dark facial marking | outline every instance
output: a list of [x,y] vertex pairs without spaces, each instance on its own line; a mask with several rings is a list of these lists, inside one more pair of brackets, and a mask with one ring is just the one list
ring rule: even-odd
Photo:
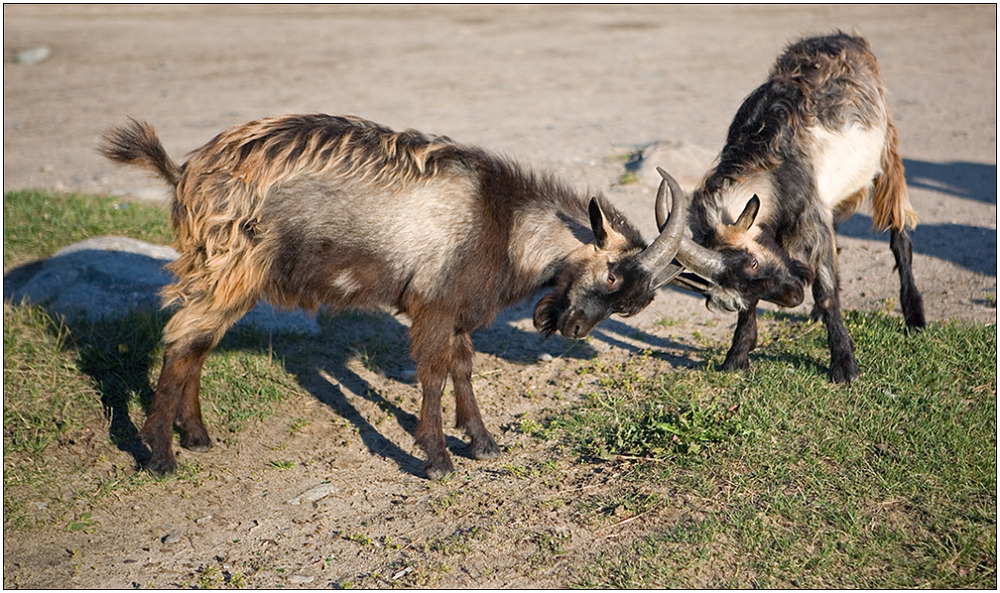
[[719,285],[736,291],[749,301],[763,300],[772,302],[784,307],[794,307],[801,303],[804,298],[804,289],[813,279],[812,271],[803,263],[793,259],[775,244],[766,240],[761,243],[771,257],[762,261],[745,249],[726,248],[719,251],[727,261],[726,270],[718,280]]
[[650,274],[636,265],[631,258],[623,261],[609,264],[606,280],[577,294],[571,302],[570,296],[574,282],[578,280],[579,268],[567,270],[558,281],[555,289],[539,301],[535,309],[533,319],[536,329],[548,336],[558,330],[567,338],[577,339],[586,336],[597,323],[616,313],[627,317],[634,315],[647,306],[653,299],[654,293],[650,288]]

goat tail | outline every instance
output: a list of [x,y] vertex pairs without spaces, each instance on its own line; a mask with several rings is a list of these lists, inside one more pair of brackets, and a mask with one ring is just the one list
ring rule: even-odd
[[891,121],[889,121],[881,161],[881,174],[876,178],[872,192],[873,208],[873,226],[882,231],[890,229],[898,231],[916,228],[919,217],[910,204],[902,161],[899,155],[897,132]]
[[130,118],[128,123],[110,130],[104,136],[99,151],[106,157],[114,161],[141,167],[159,174],[167,180],[171,185],[176,187],[181,177],[181,167],[169,157],[152,127],[146,122]]

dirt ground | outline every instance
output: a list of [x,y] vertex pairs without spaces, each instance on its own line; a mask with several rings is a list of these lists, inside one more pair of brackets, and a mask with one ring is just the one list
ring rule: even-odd
[[[996,321],[996,6],[974,6],[223,6],[106,6],[4,5],[4,190],[39,187],[163,200],[166,190],[154,179],[102,160],[93,149],[104,130],[130,115],[151,121],[170,153],[178,159],[225,128],[261,116],[307,112],[360,115],[398,129],[412,128],[487,147],[611,197],[650,238],[654,234],[652,181],[621,182],[627,156],[658,142],[665,167],[690,189],[720,148],[728,125],[741,100],[764,79],[784,45],[804,35],[842,30],[864,34],[878,56],[898,129],[913,204],[922,220],[914,235],[916,276],[931,320]],[[291,439],[273,422],[207,454],[181,453],[181,461],[197,458],[210,477],[200,486],[182,483],[103,500],[93,517],[97,529],[69,533],[60,529],[4,534],[4,583],[28,588],[171,587],[195,583],[208,574],[244,574],[247,586],[324,588],[331,585],[473,587],[568,586],[611,536],[579,521],[569,506],[531,513],[525,510],[614,482],[607,469],[557,460],[559,481],[526,479],[511,467],[531,467],[551,452],[515,428],[522,419],[571,405],[580,361],[567,343],[541,340],[531,329],[530,302],[513,309],[475,338],[478,400],[505,453],[495,462],[473,462],[454,447],[457,474],[447,485],[423,481],[410,433],[419,404],[415,386],[346,358],[340,368],[354,383],[319,368],[298,378],[310,397],[288,414],[313,420]],[[700,298],[668,288],[640,316],[602,323],[587,344],[609,363],[651,346],[690,366],[701,358],[692,336],[727,338],[736,317],[706,310]],[[868,310],[899,299],[887,237],[872,232],[868,215],[861,212],[840,228],[843,306]],[[273,442],[288,441],[281,457],[297,462],[293,471],[265,471]],[[385,317],[365,331],[405,339],[405,321]],[[402,404],[386,423],[378,402],[364,397],[365,385]],[[52,50],[46,60],[29,65],[15,59],[20,51],[39,46]],[[288,503],[319,484],[330,494],[316,502]],[[674,514],[698,513],[697,503],[679,501]],[[560,541],[559,554],[545,553],[544,541]],[[552,362],[535,362],[544,350],[556,356]],[[112,468],[127,459],[98,460]],[[808,314],[810,299],[793,313]]]

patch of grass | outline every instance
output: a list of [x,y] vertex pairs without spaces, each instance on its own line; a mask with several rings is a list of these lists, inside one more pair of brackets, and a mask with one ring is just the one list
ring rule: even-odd
[[95,523],[92,518],[92,512],[83,512],[78,520],[69,522],[66,527],[66,530],[71,532],[78,531],[84,531],[85,533],[89,533],[94,529]]
[[427,544],[428,549],[434,551],[439,552],[445,555],[465,554],[472,551],[472,542],[476,540],[481,540],[485,535],[480,530],[478,526],[474,525],[470,527],[457,529],[451,534],[447,536],[435,539]]
[[[566,443],[586,458],[601,458],[640,466],[629,474],[646,487],[676,489],[675,500],[643,517],[654,525],[658,515],[667,523],[605,555],[580,584],[601,587],[624,587],[993,588],[996,584],[996,325],[933,324],[922,332],[906,335],[898,319],[881,313],[848,312],[846,319],[863,375],[850,386],[830,384],[826,376],[829,359],[823,325],[770,319],[749,372],[717,373],[713,368],[725,350],[713,350],[708,370],[663,373],[649,379],[637,368],[614,369],[583,407],[552,422],[563,429]],[[679,448],[675,439],[699,445]],[[678,512],[690,518],[673,524]]]
[[5,268],[52,255],[60,248],[88,238],[110,235],[125,236],[159,244],[168,244],[171,240],[166,206],[92,195],[35,190],[4,191],[3,202],[4,232],[3,252]]
[[[66,477],[60,475],[61,466],[48,454],[53,447],[87,447],[94,434],[103,433],[106,422],[100,399],[92,381],[79,371],[72,357],[66,356],[64,352],[71,340],[68,327],[51,318],[41,308],[13,306],[4,303],[4,340],[3,374],[4,390],[3,433],[4,482],[4,529],[18,528],[37,521],[58,518],[71,502]],[[110,455],[111,447],[97,442],[97,450]]]
[[[291,393],[301,392],[302,389],[280,361],[271,356],[269,352],[253,348],[247,349],[216,349],[207,359],[202,377],[202,390],[203,406],[207,418],[230,433],[239,433],[248,423],[264,420],[275,412],[278,404],[288,398]],[[252,329],[239,328],[231,339],[243,345],[247,345],[247,335],[255,333]]]
[[3,416],[4,452],[40,457],[45,453],[49,446],[101,416],[100,398],[95,397],[92,383],[79,373],[72,359],[63,354],[70,341],[69,327],[50,317],[42,308],[13,306],[4,303],[4,407]]
[[633,171],[626,171],[620,176],[618,181],[619,185],[629,185],[637,183],[639,179],[638,175]]

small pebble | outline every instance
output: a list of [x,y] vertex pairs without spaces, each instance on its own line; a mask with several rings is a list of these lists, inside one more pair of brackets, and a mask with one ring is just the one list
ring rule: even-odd
[[180,535],[174,534],[169,534],[163,538],[162,543],[166,545],[173,545],[179,543],[181,539]]
[[315,577],[307,575],[292,575],[288,578],[290,582],[296,584],[305,584],[310,583],[315,580]]
[[206,515],[195,520],[196,525],[197,524],[202,524],[212,520],[213,517],[210,515]]
[[25,49],[17,53],[14,60],[17,64],[30,65],[41,63],[51,56],[51,50],[48,46],[43,45]]
[[304,503],[314,503],[336,492],[336,486],[327,483],[318,485],[304,492],[300,495],[294,498],[287,500],[285,504],[296,505]]
[[550,362],[553,360],[553,356],[551,354],[547,353],[543,353],[539,356],[539,360],[543,362]]

